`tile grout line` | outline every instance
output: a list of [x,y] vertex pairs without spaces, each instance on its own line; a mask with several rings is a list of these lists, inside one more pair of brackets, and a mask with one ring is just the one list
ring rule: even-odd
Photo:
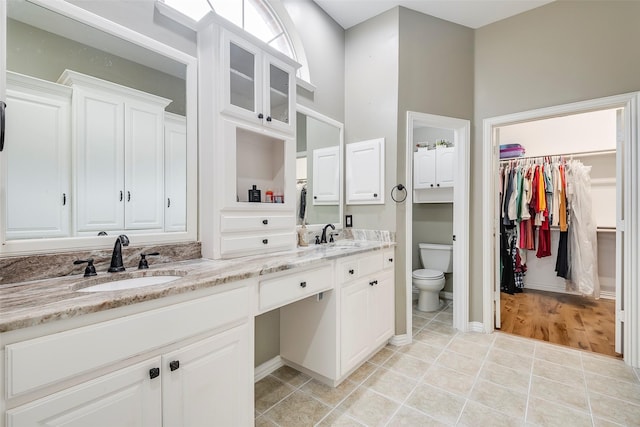
[[580,362],[581,366],[581,371],[583,376],[585,395],[586,393],[587,405],[589,410],[589,414],[591,419],[592,426],[596,427],[595,418],[591,403],[591,397],[589,392],[589,388],[587,382],[584,366],[582,353],[579,353]]
[[[451,339],[442,349],[438,355],[431,364],[431,366],[420,376],[415,385],[404,400],[400,404],[385,424],[385,426],[388,426],[400,410],[404,407],[406,403],[420,385],[422,381],[425,377],[430,369],[432,369],[438,359],[443,352],[451,341]],[[431,322],[433,318],[423,326],[418,333],[423,331]],[[440,421],[420,410],[416,409],[418,412],[422,413],[432,419]],[[445,310],[450,304],[445,304],[443,310]],[[454,336],[458,334],[457,331]],[[408,356],[415,357],[410,355],[406,355]],[[439,310],[438,314],[441,312]],[[423,359],[415,358],[421,360]]]
[[532,398],[531,392],[533,380],[533,374],[536,361],[537,344],[535,342],[532,357],[532,361],[530,371],[529,379],[529,383],[527,391],[527,403],[525,409],[524,419],[523,421],[526,425],[529,414],[529,408],[531,401],[531,396]]

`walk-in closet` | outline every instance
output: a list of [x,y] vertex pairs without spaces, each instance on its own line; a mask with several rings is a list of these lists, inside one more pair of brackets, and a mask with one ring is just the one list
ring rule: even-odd
[[498,327],[504,332],[613,356],[622,356],[616,350],[616,262],[616,211],[619,202],[617,194],[617,156],[621,155],[617,148],[618,110],[610,109],[509,125],[498,128],[496,134],[501,153],[498,167],[500,230],[497,244],[500,248],[500,319]]

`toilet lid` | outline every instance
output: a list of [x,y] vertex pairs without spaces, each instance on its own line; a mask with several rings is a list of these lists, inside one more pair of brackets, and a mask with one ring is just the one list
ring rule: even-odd
[[424,279],[436,279],[443,278],[444,276],[443,272],[435,270],[427,269],[421,269],[413,271],[412,276],[413,278]]

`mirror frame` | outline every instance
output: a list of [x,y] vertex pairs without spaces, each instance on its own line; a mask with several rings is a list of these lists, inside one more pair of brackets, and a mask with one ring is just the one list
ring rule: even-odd
[[[339,176],[339,199],[340,201],[338,205],[339,211],[339,221],[333,224],[338,229],[343,229],[343,224],[342,220],[344,215],[344,124],[340,122],[315,111],[303,105],[297,104],[296,107],[296,112],[304,114],[315,119],[336,127],[339,129],[339,151],[340,155]],[[325,224],[307,224],[306,227],[309,230],[321,230]],[[296,225],[297,230],[302,225]]]
[[[172,243],[197,241],[198,237],[198,186],[197,177],[198,173],[197,142],[197,58],[155,40],[149,37],[65,1],[25,0],[34,4],[149,50],[186,65],[186,98],[187,146],[187,208],[186,231],[182,232],[135,234],[132,243],[136,245]],[[0,217],[0,256],[86,249],[96,249],[112,247],[115,235],[101,236],[52,238],[13,240],[6,240],[6,180],[3,172],[0,176]],[[6,99],[6,43],[0,50],[0,99]],[[5,1],[0,1],[0,37],[7,42],[7,6]],[[6,171],[7,156],[0,153],[0,170]]]

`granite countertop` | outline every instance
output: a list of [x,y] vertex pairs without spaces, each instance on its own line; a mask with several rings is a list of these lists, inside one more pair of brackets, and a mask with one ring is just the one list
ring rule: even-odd
[[[148,270],[139,270],[131,269],[122,273],[111,273],[99,272],[97,277],[85,278],[80,275],[10,284],[0,286],[0,333],[37,325],[81,315],[129,305],[173,295],[181,294],[230,282],[305,266],[312,266],[323,261],[369,251],[392,247],[395,243],[376,241],[346,240],[333,244],[318,246],[314,245],[266,255],[249,256],[228,260],[216,260],[200,259],[152,265]],[[115,280],[154,275],[177,275],[183,277],[167,283],[125,290],[101,292],[77,292],[80,288],[101,282],[104,278]]]

